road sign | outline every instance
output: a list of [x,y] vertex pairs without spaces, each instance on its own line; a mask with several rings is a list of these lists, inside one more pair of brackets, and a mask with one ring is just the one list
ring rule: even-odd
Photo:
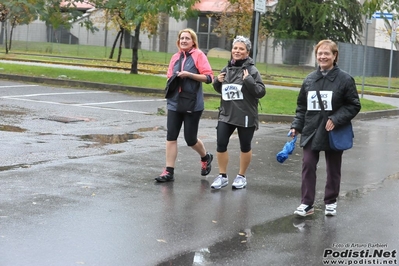
[[255,0],[254,6],[254,10],[258,12],[265,13],[266,13],[266,0]]
[[391,38],[391,42],[396,42],[396,38],[397,32],[396,32],[398,25],[398,21],[396,20],[395,19],[392,23]]
[[382,19],[384,18],[390,20],[394,19],[393,18],[393,14],[392,13],[382,12],[375,12],[372,16],[372,18],[378,19]]

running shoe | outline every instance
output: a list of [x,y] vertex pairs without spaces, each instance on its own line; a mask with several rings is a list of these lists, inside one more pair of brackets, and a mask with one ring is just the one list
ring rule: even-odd
[[312,215],[314,212],[314,207],[311,205],[301,204],[294,212],[294,214],[305,217],[305,216]]
[[219,176],[215,178],[215,179],[211,185],[211,188],[216,189],[222,189],[220,188],[224,187],[228,185],[228,177],[224,177],[221,175],[219,175]]
[[232,188],[236,189],[240,189],[245,188],[247,184],[246,177],[240,176],[242,175],[237,175],[232,185]]
[[201,175],[204,176],[208,175],[211,171],[211,163],[213,160],[213,156],[212,154],[208,152],[207,154],[208,156],[208,160],[206,161],[201,161]]
[[174,178],[173,174],[169,173],[165,168],[162,173],[162,174],[155,178],[156,181],[159,182],[165,182],[174,181]]

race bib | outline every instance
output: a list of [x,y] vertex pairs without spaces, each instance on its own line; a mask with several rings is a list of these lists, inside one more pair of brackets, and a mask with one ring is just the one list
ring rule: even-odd
[[[307,101],[307,110],[310,111],[321,111],[320,105],[319,102],[316,91],[310,91],[308,92]],[[320,94],[323,106],[324,106],[324,110],[329,111],[333,110],[332,109],[332,91],[320,91]]]
[[225,101],[239,100],[243,100],[244,98],[244,97],[241,90],[242,89],[242,85],[236,84],[223,84],[222,87],[222,99]]

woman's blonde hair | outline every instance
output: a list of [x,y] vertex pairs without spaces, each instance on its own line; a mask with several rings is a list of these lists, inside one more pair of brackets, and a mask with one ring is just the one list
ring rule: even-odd
[[334,62],[334,64],[336,64],[338,60],[338,56],[339,52],[338,51],[338,47],[336,43],[330,40],[326,39],[327,40],[321,40],[315,47],[315,55],[317,58],[317,53],[319,48],[322,46],[328,46],[333,54],[336,55]]
[[190,28],[185,28],[187,29],[180,30],[178,36],[177,41],[176,43],[178,48],[180,49],[180,38],[182,33],[184,32],[188,32],[190,34],[194,44],[193,47],[197,49],[199,49],[198,40],[196,33]]

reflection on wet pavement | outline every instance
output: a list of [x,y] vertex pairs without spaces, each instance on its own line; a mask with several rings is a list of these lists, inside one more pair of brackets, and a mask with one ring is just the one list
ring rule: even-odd
[[[326,247],[331,247],[336,242],[337,226],[337,217],[328,217],[324,215],[324,206],[319,206],[315,205],[315,211],[314,215],[303,217],[292,215],[286,216],[247,228],[243,228],[234,235],[218,242],[210,246],[186,252],[168,259],[156,265],[158,266],[175,265],[230,265],[231,261],[235,261],[232,265],[246,265],[244,262],[249,254],[262,254],[267,257],[269,262],[273,260],[272,256],[282,264],[272,263],[269,265],[290,265],[294,261],[304,261],[308,260],[309,265],[319,265],[320,255]],[[347,192],[340,196],[340,200],[348,202],[360,197],[363,197],[370,192],[384,186],[384,182],[393,180],[395,181],[399,180],[399,173],[388,177],[380,182],[375,184],[371,184],[355,190]],[[292,255],[299,249],[303,249],[304,253],[303,257],[296,257]],[[284,239],[289,236],[294,240],[288,244]],[[304,250],[311,250],[314,254],[311,255]],[[227,260],[226,254],[234,255]],[[289,264],[284,264],[284,260]]]
[[342,199],[347,198],[351,199],[364,196],[365,195],[369,192],[370,192],[382,187],[385,181],[390,180],[399,180],[399,173],[396,173],[396,174],[388,176],[388,177],[384,179],[379,182],[365,185],[366,186],[360,187],[360,188],[345,192],[341,192],[340,194],[340,198]]

